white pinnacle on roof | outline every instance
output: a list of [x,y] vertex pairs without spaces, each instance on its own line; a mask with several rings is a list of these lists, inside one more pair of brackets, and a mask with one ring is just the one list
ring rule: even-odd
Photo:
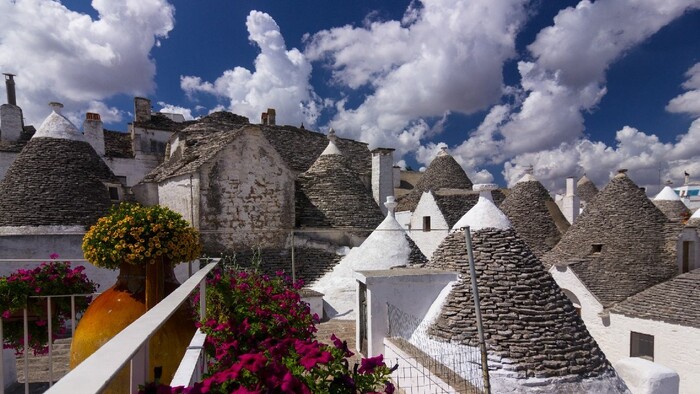
[[43,122],[35,133],[32,138],[39,138],[43,137],[63,139],[81,141],[85,141],[82,133],[66,118],[61,113],[61,109],[64,105],[54,102],[52,102],[48,105],[51,106],[53,111]]
[[680,198],[673,189],[669,186],[665,186],[654,198],[655,201],[680,201]]
[[503,230],[511,228],[511,224],[509,220],[506,216],[493,202],[491,194],[491,190],[496,190],[498,185],[492,184],[478,184],[473,186],[473,190],[480,192],[478,202],[463,216],[455,224],[451,229],[457,230],[468,226],[472,232],[487,228],[494,228]]
[[342,153],[337,146],[335,142],[337,139],[336,134],[335,136],[335,131],[331,128],[329,131],[327,138],[329,139],[329,144],[321,154],[322,155],[331,155],[335,154],[338,155],[342,155]]

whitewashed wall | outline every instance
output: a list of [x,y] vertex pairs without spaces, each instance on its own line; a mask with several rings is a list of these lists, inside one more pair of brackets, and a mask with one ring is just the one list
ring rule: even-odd
[[[418,319],[422,319],[430,308],[433,302],[448,283],[457,279],[457,274],[443,271],[432,271],[421,269],[401,269],[397,270],[365,271],[356,272],[355,277],[358,281],[358,290],[360,282],[365,283],[367,290],[367,352],[365,356],[370,357],[384,353],[384,339],[388,334],[388,314],[387,303],[392,304],[406,313]],[[356,339],[359,347],[360,341],[360,320],[356,319]],[[355,309],[360,311],[359,298]]]
[[601,303],[588,290],[568,267],[558,268],[554,265],[549,271],[557,283],[567,296],[569,292],[577,298],[571,302],[579,303],[581,308],[581,317],[590,333],[596,341],[603,352],[607,355],[610,348],[615,345],[616,339],[610,337],[609,332],[609,318],[599,316],[604,309]]
[[139,154],[134,158],[118,158],[102,157],[105,162],[116,176],[122,176],[126,177],[126,182],[129,187],[133,186],[139,182],[160,163],[157,155]]
[[[431,192],[424,192],[410,219],[410,228],[409,235],[426,257],[430,258],[434,252],[449,233],[448,229],[449,227],[436,202]],[[431,227],[431,231],[423,231],[423,216],[430,216]]]
[[191,175],[188,174],[171,178],[159,184],[158,189],[159,205],[164,206],[182,215],[184,219],[191,223],[195,228],[199,228],[199,219],[200,189],[199,174],[193,174]]
[[397,220],[402,227],[406,230],[408,230],[410,225],[412,212],[408,211],[402,211],[400,212],[396,212],[395,215],[396,220]]
[[700,329],[650,320],[634,318],[618,314],[610,313],[610,326],[605,335],[610,338],[608,345],[604,351],[608,360],[614,363],[622,359],[630,356],[630,336],[631,331],[654,336],[654,362],[678,372],[680,379],[680,394],[698,393],[700,389]]

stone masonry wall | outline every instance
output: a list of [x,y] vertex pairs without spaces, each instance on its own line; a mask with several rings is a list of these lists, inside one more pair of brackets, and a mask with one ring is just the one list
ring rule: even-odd
[[284,164],[281,158],[263,137],[261,132],[254,128],[249,128],[218,154],[215,159],[200,167],[201,190],[200,215],[200,228],[204,244],[205,252],[215,255],[225,250],[256,247],[271,248],[284,246],[289,230],[294,226],[294,183],[290,171]]

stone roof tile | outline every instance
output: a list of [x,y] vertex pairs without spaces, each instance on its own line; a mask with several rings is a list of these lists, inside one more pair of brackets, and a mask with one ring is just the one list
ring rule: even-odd
[[429,191],[436,191],[443,188],[460,189],[470,190],[473,185],[464,170],[455,159],[444,151],[441,151],[430,164],[411,191],[399,199],[397,208],[397,212],[404,211],[414,211],[423,193]]
[[631,317],[665,322],[671,324],[676,324],[689,327],[700,328],[700,268],[680,275],[649,288],[632,296],[613,307],[611,312]]
[[108,191],[103,182],[120,183],[108,167],[97,154],[88,142],[65,139],[35,137],[30,140],[9,168],[0,185],[0,226],[80,225],[90,225],[107,212],[111,204]]
[[669,220],[647,197],[643,191],[631,180],[624,173],[615,176],[595,197],[564,235],[558,244],[542,257],[542,261],[548,266],[567,263],[583,283],[603,305],[607,307],[651,286],[675,276],[677,270],[675,259],[675,227],[671,229]]
[[134,156],[130,134],[121,132],[104,129],[103,133],[105,146],[105,156],[115,158],[133,158]]
[[[542,256],[558,243],[562,234],[560,227],[568,228],[568,223],[554,202],[549,193],[539,181],[535,180],[519,182],[510,190],[509,196],[501,204],[500,208],[510,220],[517,233],[525,242],[536,256]],[[556,226],[558,221],[560,225]]]
[[347,228],[352,227],[363,229],[373,230],[383,221],[384,217],[379,207],[357,174],[350,167],[344,155],[330,154],[319,156],[315,163],[305,172],[299,176],[296,182],[298,191],[306,197],[299,200],[304,202],[297,205],[297,225],[304,227],[330,226]]
[[[490,359],[500,359],[502,369],[519,372],[524,377],[550,378],[564,376],[594,377],[610,373],[610,365],[566,296],[543,266],[512,228],[504,229],[486,228],[472,233],[473,252],[482,312],[483,329]],[[434,253],[427,268],[457,271],[461,279],[454,285],[443,306],[438,317],[429,329],[429,335],[439,340],[453,342],[469,346],[479,346],[464,231],[460,230],[449,235]]]
[[590,203],[599,191],[595,184],[585,175],[577,181],[577,190],[576,194],[579,196],[580,200]]

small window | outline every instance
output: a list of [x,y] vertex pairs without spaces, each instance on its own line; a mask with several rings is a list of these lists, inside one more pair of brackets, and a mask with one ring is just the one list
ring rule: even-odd
[[115,201],[119,201],[119,191],[117,187],[109,186],[111,187],[108,187],[110,198],[111,200]]
[[423,219],[423,230],[424,232],[428,232],[431,231],[431,220],[430,216],[424,216]]
[[597,253],[601,253],[602,252],[603,244],[592,244],[591,250],[591,254]]
[[630,357],[638,357],[646,359],[652,361],[654,360],[654,336],[635,332],[631,332]]

